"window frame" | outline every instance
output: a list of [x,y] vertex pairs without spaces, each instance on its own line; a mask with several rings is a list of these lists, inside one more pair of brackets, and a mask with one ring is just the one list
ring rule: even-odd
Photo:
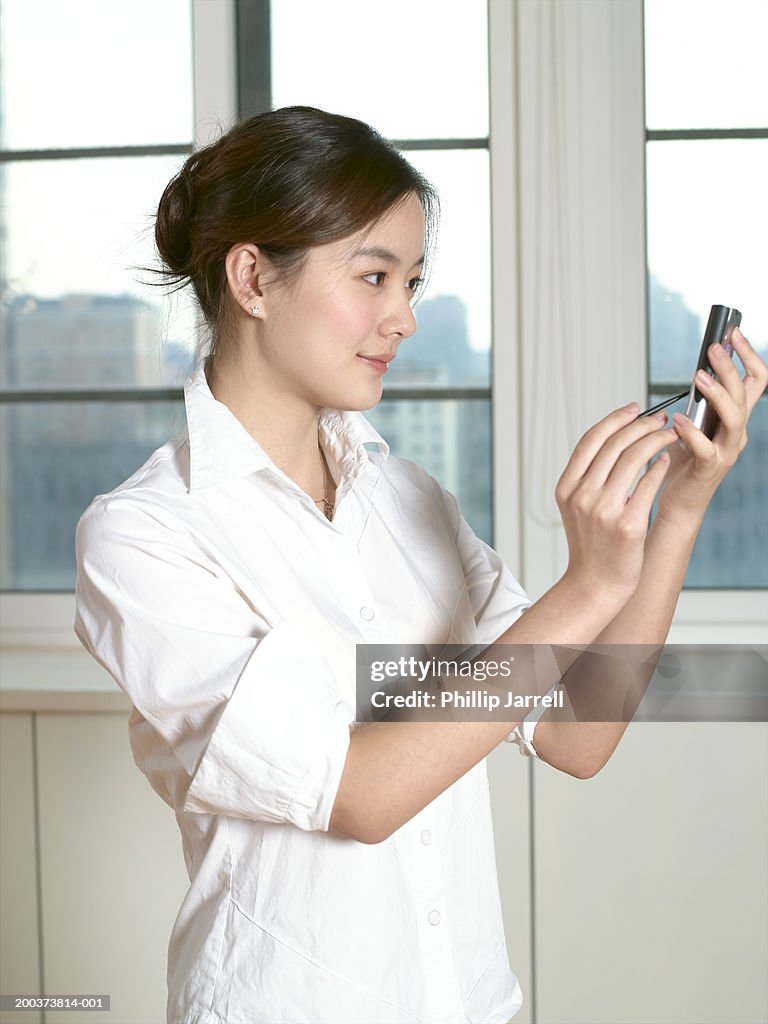
[[[695,623],[696,617],[692,610],[696,607],[701,625],[701,643],[705,642],[704,635],[707,629],[716,628],[720,620],[716,617],[708,621],[710,605],[717,594],[726,599],[728,605],[743,608],[747,613],[751,606],[764,604],[762,622],[764,630],[768,624],[768,589],[752,586],[734,588],[724,587],[703,587],[698,585],[684,588],[681,598],[685,595],[684,605]],[[645,127],[646,155],[648,150],[648,143],[660,142],[672,144],[677,141],[727,140],[739,139],[768,140],[768,128],[700,129],[649,129]],[[648,393],[663,398],[669,398],[690,387],[690,380],[653,380],[648,373]],[[755,601],[735,598],[737,594],[755,595]],[[648,329],[647,334],[648,360],[650,364],[651,333]],[[758,402],[768,401],[768,389],[759,397]],[[701,600],[695,601],[689,595],[698,594],[704,595]],[[729,628],[735,632],[738,624],[732,623]],[[680,617],[676,616],[679,626],[683,629]],[[758,629],[760,622],[759,618],[753,625]],[[650,276],[650,264],[647,270]]]
[[[82,666],[78,658],[78,672],[69,675],[62,688],[76,688],[84,679],[86,687],[99,684],[115,687],[110,678],[90,662],[73,631],[75,608],[75,592],[5,591],[0,594],[0,657],[14,688],[51,688],[49,652],[53,649],[76,650],[82,653]],[[215,136],[220,126],[233,123],[236,117],[236,95],[235,0],[219,0],[214,4],[201,0],[191,0],[192,31],[194,147],[203,146]],[[147,400],[183,400],[182,389],[132,389],[128,392],[83,391],[5,392],[0,398],[3,402],[104,399],[140,401]],[[96,148],[63,150],[9,151],[0,154],[0,161],[83,157],[162,155],[191,153],[193,145],[167,145]]]
[[[697,586],[683,589],[675,623],[683,633],[689,629],[697,639],[691,641],[683,640],[678,642],[707,642],[706,634],[719,626],[725,616],[729,631],[735,636],[739,621],[733,621],[733,613],[743,615],[748,622],[751,612],[755,613],[751,628],[746,633],[757,642],[763,642],[768,624],[768,589],[750,586],[736,588],[704,587]],[[645,149],[647,159],[648,143],[673,143],[677,141],[729,140],[768,140],[768,127],[651,129],[647,127],[647,118],[644,117]],[[690,385],[690,381],[653,380],[648,373],[648,392],[663,397],[671,397]],[[643,11],[643,29],[644,89],[645,85],[645,1],[641,0]],[[647,330],[648,357],[650,362],[651,335]],[[757,401],[768,400],[767,389]],[[728,604],[728,611],[724,612],[723,603]],[[728,642],[738,643],[737,638]]]
[[[525,268],[527,262],[548,280],[557,275],[554,255],[539,241],[548,231],[532,231],[527,211],[536,206],[538,178],[555,179],[558,169],[540,161],[530,123],[544,124],[554,139],[554,154],[561,157],[569,143],[585,146],[595,137],[606,145],[599,170],[577,191],[563,190],[558,224],[588,224],[593,210],[607,202],[611,214],[589,259],[567,263],[572,290],[584,293],[600,319],[589,326],[598,346],[604,346],[608,358],[593,374],[576,364],[569,382],[570,391],[602,396],[591,421],[628,400],[648,395],[647,351],[645,161],[646,131],[645,119],[644,0],[628,0],[619,6],[610,0],[569,7],[567,0],[530,6],[518,0],[489,0],[491,154],[493,343],[492,388],[515,396],[512,402],[493,402],[493,466],[495,545],[535,601],[564,572],[568,559],[562,528],[543,527],[529,506],[530,493],[539,483],[526,456],[532,434],[553,430],[551,405],[526,405],[531,363],[530,347],[539,342],[537,314],[542,306]],[[768,589],[694,589],[681,592],[667,642],[764,644],[768,613]],[[624,365],[609,358],[613,332],[603,325],[621,325],[627,341]],[[536,65],[558,53],[556,84],[537,79]],[[554,485],[565,460],[554,458],[539,471]],[[588,273],[591,262],[600,267],[610,288],[596,289]],[[585,329],[575,316],[562,325],[572,338],[583,338]],[[573,119],[564,116],[564,99],[580,97]],[[563,451],[571,451],[573,437],[558,437]],[[567,18],[575,18],[579,31],[563,31]],[[546,217],[535,226],[553,229]],[[605,88],[605,68],[610,76],[610,88]]]
[[[177,155],[185,156],[213,140],[221,129],[272,108],[270,19],[271,0],[227,0],[214,6],[204,0],[192,0],[194,143],[144,146],[72,148],[0,152],[0,161]],[[60,389],[10,389],[0,392],[0,403],[164,402],[183,400],[183,390],[178,387],[132,387],[119,389],[84,387]],[[484,386],[414,386],[386,387],[383,398],[389,401],[417,400],[438,401],[482,400],[491,403],[491,384]],[[404,151],[489,150],[489,138],[483,137],[425,138],[393,140]],[[34,593],[28,591],[2,593]]]

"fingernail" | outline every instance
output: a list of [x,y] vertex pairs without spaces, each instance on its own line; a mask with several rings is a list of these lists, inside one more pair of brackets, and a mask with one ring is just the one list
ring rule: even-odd
[[666,463],[670,461],[670,455],[667,450],[663,450],[658,457],[658,461],[663,462],[661,463]]
[[624,407],[624,411],[628,413],[633,412],[638,412],[640,407],[637,402],[632,402]]
[[662,423],[666,422],[667,418],[667,414],[663,411],[660,411],[654,414],[653,419],[657,421]]
[[678,426],[683,427],[689,425],[689,420],[684,414],[680,413],[675,413],[673,416],[673,422]]
[[702,370],[697,373],[696,378],[697,384],[698,384],[704,387],[710,387],[712,384],[712,377],[704,371]]
[[709,351],[710,357],[716,359],[720,359],[724,354],[724,350],[719,343],[715,343],[710,346]]

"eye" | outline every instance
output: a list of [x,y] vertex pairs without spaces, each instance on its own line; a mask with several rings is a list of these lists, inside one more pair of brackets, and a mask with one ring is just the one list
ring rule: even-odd
[[415,292],[423,282],[423,278],[417,276],[408,281],[406,286],[409,291]]
[[382,285],[387,276],[386,272],[374,272],[363,276],[363,280],[377,287]]

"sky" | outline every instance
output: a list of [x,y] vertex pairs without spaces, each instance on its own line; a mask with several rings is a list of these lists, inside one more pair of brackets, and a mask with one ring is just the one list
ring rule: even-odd
[[[193,136],[190,0],[134,0],[128,5],[99,0],[2,0],[2,133],[6,149],[189,142]],[[306,102],[367,119],[389,137],[483,137],[488,130],[485,0],[463,0],[459,6],[440,0],[388,0],[386,18],[380,5],[350,0],[283,0],[275,6],[272,28],[275,105]],[[719,142],[650,143],[648,150],[648,250],[651,269],[668,289],[680,292],[688,305],[703,317],[714,302],[741,307],[745,331],[757,346],[768,345],[768,201],[768,140]],[[151,217],[164,186],[181,162],[179,157],[9,164],[5,171],[6,265],[13,291],[52,297],[71,291],[126,293],[155,298],[130,268],[152,260]],[[647,124],[649,128],[768,126],[767,0],[647,0],[646,9]],[[439,187],[443,210],[440,249],[427,296],[455,292],[467,301],[471,344],[482,349],[490,339],[488,184],[487,154],[480,150],[457,153],[410,153],[409,158]],[[185,300],[165,305],[167,318],[179,336],[191,331],[192,307]],[[81,55],[61,42],[85,43]],[[41,66],[51,87],[40,88]],[[326,31],[333,12],[335,32]],[[465,252],[474,253],[469,272]],[[292,31],[300,18],[302,34]]]

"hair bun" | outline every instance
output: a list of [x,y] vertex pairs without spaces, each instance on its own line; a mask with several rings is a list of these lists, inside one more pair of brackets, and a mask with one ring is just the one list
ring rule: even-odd
[[158,251],[163,261],[173,274],[182,277],[190,276],[192,267],[192,241],[191,236],[195,210],[194,188],[188,160],[184,166],[170,182],[165,189],[159,203],[155,227],[155,238]]

